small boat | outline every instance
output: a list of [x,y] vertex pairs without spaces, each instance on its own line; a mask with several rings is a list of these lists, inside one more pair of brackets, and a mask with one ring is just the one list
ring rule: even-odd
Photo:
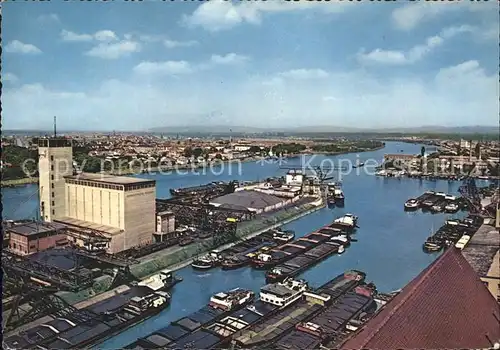
[[[341,235],[339,236],[335,236],[331,238],[330,237],[330,242],[336,243],[340,245],[341,246],[346,246],[350,245],[350,240],[349,236],[345,235]],[[340,250],[340,247],[339,248]]]
[[253,300],[254,302],[255,294],[253,291],[247,290],[241,288],[237,288],[231,290],[227,292],[220,292],[214,295],[210,299],[209,304],[212,308],[219,309],[226,311],[230,311],[234,309],[238,309],[244,306],[250,304]]
[[471,237],[468,235],[463,235],[455,245],[455,247],[461,250],[466,246],[469,241]]
[[336,253],[340,254],[344,253],[345,250],[344,245],[340,245],[338,249],[338,252]]
[[213,251],[201,257],[194,260],[191,265],[194,269],[205,270],[210,269],[219,265],[222,259],[218,251]]
[[167,290],[171,288],[175,285],[183,280],[182,277],[174,275],[171,270],[166,269],[161,271],[159,273],[137,283],[138,286],[142,286],[147,287],[154,291],[163,290]]
[[457,203],[453,202],[448,204],[447,204],[444,209],[446,213],[456,213],[459,209],[459,205]]
[[295,238],[295,232],[291,230],[281,231],[277,230],[273,232],[273,240],[278,243],[282,244],[287,243],[291,241]]
[[411,211],[409,210],[414,210],[418,209],[419,205],[419,201],[416,199],[412,198],[408,200],[407,200],[404,205],[405,210]]
[[337,187],[334,191],[335,204],[338,206],[342,207],[344,204],[345,197],[343,192],[342,189],[341,189]]
[[357,228],[357,223],[358,217],[352,214],[347,213],[343,216],[334,220],[332,224],[334,226],[342,227],[348,230],[353,230],[356,226]]
[[330,195],[327,195],[327,203],[328,207],[334,207],[335,205],[335,199],[333,195],[332,194],[328,194]]
[[132,297],[117,313],[121,318],[130,320],[135,318],[149,316],[156,314],[170,305],[171,297],[169,293],[162,291],[156,291],[148,295]]

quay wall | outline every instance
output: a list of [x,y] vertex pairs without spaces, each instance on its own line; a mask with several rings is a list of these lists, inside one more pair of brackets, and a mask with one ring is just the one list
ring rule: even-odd
[[[212,249],[210,240],[207,242],[200,242],[187,246],[180,250],[167,255],[161,255],[149,260],[144,261],[138,264],[131,266],[131,271],[137,278],[141,279],[156,273],[160,270],[167,268],[174,270],[179,269],[190,264],[195,256],[205,253]],[[239,224],[236,233],[237,237],[241,239],[250,238],[268,230],[289,223],[324,207],[323,200],[318,200],[317,202],[305,204],[301,206],[280,211],[267,217],[257,219]],[[239,242],[233,242],[217,248],[221,250],[228,248]]]

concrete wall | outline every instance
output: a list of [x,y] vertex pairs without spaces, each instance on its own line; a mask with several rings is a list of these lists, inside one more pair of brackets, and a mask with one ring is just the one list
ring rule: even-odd
[[72,163],[73,165],[72,147],[39,147],[39,178],[41,218],[48,222],[66,215],[65,204],[65,181],[63,176],[72,175],[73,171]]
[[74,184],[66,184],[66,216],[76,219],[118,228],[125,230],[124,191],[109,189],[99,188]]
[[125,192],[125,201],[124,205],[125,211],[125,223],[126,237],[124,237],[124,246],[129,248],[135,246],[151,242],[152,240],[153,234],[156,230],[156,207],[155,200],[156,192],[155,187],[140,189]]

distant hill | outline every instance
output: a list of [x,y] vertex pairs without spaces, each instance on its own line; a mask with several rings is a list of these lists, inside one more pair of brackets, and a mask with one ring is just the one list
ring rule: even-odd
[[[147,133],[182,134],[243,134],[286,133],[286,134],[333,133],[394,133],[417,134],[498,134],[498,126],[456,126],[452,127],[440,126],[428,126],[401,128],[360,128],[319,125],[296,127],[274,128],[269,128],[246,126],[214,125],[205,125],[200,124],[188,126],[169,126],[152,128],[147,130],[116,131],[120,133],[149,134]],[[48,130],[20,130],[2,130],[3,136],[15,135],[22,136],[26,135],[37,136],[50,135],[52,132]],[[60,130],[58,134],[86,133],[84,134],[99,133],[109,133],[113,131],[109,130],[82,131],[74,130]]]

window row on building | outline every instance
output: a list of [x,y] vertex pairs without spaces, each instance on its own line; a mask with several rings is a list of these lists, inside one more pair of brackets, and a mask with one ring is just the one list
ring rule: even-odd
[[70,179],[66,179],[66,183],[69,184],[99,188],[115,190],[122,191],[129,191],[147,188],[155,187],[155,182],[151,182],[136,184],[130,184],[122,185],[106,183],[94,181],[78,180]]

